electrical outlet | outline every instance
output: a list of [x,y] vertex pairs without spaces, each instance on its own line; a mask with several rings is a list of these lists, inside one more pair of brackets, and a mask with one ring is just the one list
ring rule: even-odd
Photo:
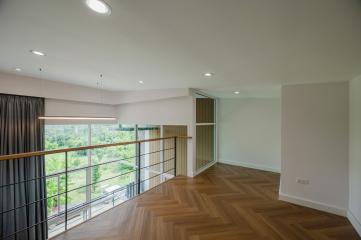
[[309,180],[308,179],[304,179],[298,178],[296,179],[297,183],[305,185],[308,185],[309,184]]

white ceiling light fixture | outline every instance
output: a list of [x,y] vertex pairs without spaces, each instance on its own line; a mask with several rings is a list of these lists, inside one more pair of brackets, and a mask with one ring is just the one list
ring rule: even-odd
[[106,15],[110,15],[111,13],[111,7],[106,3],[102,0],[85,0],[86,5],[92,10],[100,14]]
[[140,84],[144,84],[144,81],[139,81]]
[[208,72],[206,73],[204,73],[204,77],[205,77],[209,78],[214,76],[214,73]]
[[20,72],[22,71],[22,69],[18,67],[14,69],[15,71]]
[[110,121],[116,121],[117,119],[118,118],[110,117],[86,117],[68,116],[42,116],[37,119],[44,120],[93,120]]
[[234,94],[239,95],[241,93],[239,91],[235,91]]
[[42,56],[46,56],[46,54],[40,51],[36,50],[31,50],[29,51],[35,55]]

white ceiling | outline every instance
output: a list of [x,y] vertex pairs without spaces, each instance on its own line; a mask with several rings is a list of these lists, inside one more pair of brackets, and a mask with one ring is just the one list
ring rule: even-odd
[[[271,92],[283,84],[342,81],[349,80],[361,74],[361,0],[105,0],[112,8],[112,15],[108,17],[97,15],[86,7],[83,0],[0,0],[0,71],[13,72],[15,67],[21,67],[23,75],[77,84],[86,86],[97,87],[100,72],[104,75],[101,82],[105,90],[129,90],[175,88],[196,88],[222,96],[232,95],[234,91],[252,91],[258,88],[260,93],[269,88]],[[47,57],[41,57],[30,54],[29,49],[36,49],[46,52]],[[214,78],[203,78],[203,72],[215,72]],[[138,84],[140,80],[145,81],[144,85]],[[40,66],[44,71],[38,72]]]

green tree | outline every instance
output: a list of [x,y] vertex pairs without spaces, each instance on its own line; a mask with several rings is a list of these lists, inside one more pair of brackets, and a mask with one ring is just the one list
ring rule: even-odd
[[[85,150],[81,151],[71,152],[68,155],[68,168],[72,169],[83,166],[87,166],[88,162],[88,153],[93,152],[93,164],[100,163],[106,161],[119,160],[124,159],[129,164],[119,163],[110,164],[99,166],[95,166],[91,169],[92,174],[91,178],[93,183],[100,181],[103,178],[108,178],[133,170],[135,150],[135,144],[131,145],[103,148],[90,151]],[[82,124],[77,125],[45,125],[45,145],[46,150],[85,146],[89,145],[89,129],[88,125]],[[91,126],[91,141],[93,145],[111,143],[117,143],[126,141],[135,140],[135,132],[121,129],[119,125],[109,124],[95,124]],[[65,169],[65,158],[64,154],[55,154],[46,156],[46,171],[47,175],[58,172],[63,172]],[[85,184],[85,175],[83,171],[75,172],[69,177],[68,188],[70,189],[80,187]],[[134,180],[133,174],[129,174],[118,178],[111,179],[105,182],[104,185],[125,185]],[[55,208],[59,205],[63,206],[65,203],[65,194],[60,195],[60,204],[57,197],[48,199],[48,212],[51,214],[56,212]],[[83,189],[68,195],[68,204],[76,204],[84,201],[84,189]],[[52,196],[57,194],[58,188],[57,181],[54,177],[47,180],[47,196]],[[94,196],[101,196],[100,184],[94,184],[92,188]],[[60,193],[65,192],[65,177],[63,174],[60,178]]]
[[92,180],[93,186],[92,184],[93,191],[96,191],[96,188],[97,184],[96,184],[100,178],[101,176],[100,170],[100,166],[98,165],[97,165],[93,167],[92,176]]

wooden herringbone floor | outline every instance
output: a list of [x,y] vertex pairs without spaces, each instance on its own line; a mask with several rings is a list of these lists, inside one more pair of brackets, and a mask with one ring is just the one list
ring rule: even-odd
[[216,239],[225,240],[248,240],[269,239],[302,240],[315,239],[319,240],[336,239],[344,240],[361,239],[346,218],[294,205],[277,200],[279,183],[279,174],[226,165],[217,164],[196,178],[178,177],[148,192],[79,226],[56,238],[56,240],[98,239],[109,240],[148,240],[179,240],[183,239],[196,240],[212,240]]

